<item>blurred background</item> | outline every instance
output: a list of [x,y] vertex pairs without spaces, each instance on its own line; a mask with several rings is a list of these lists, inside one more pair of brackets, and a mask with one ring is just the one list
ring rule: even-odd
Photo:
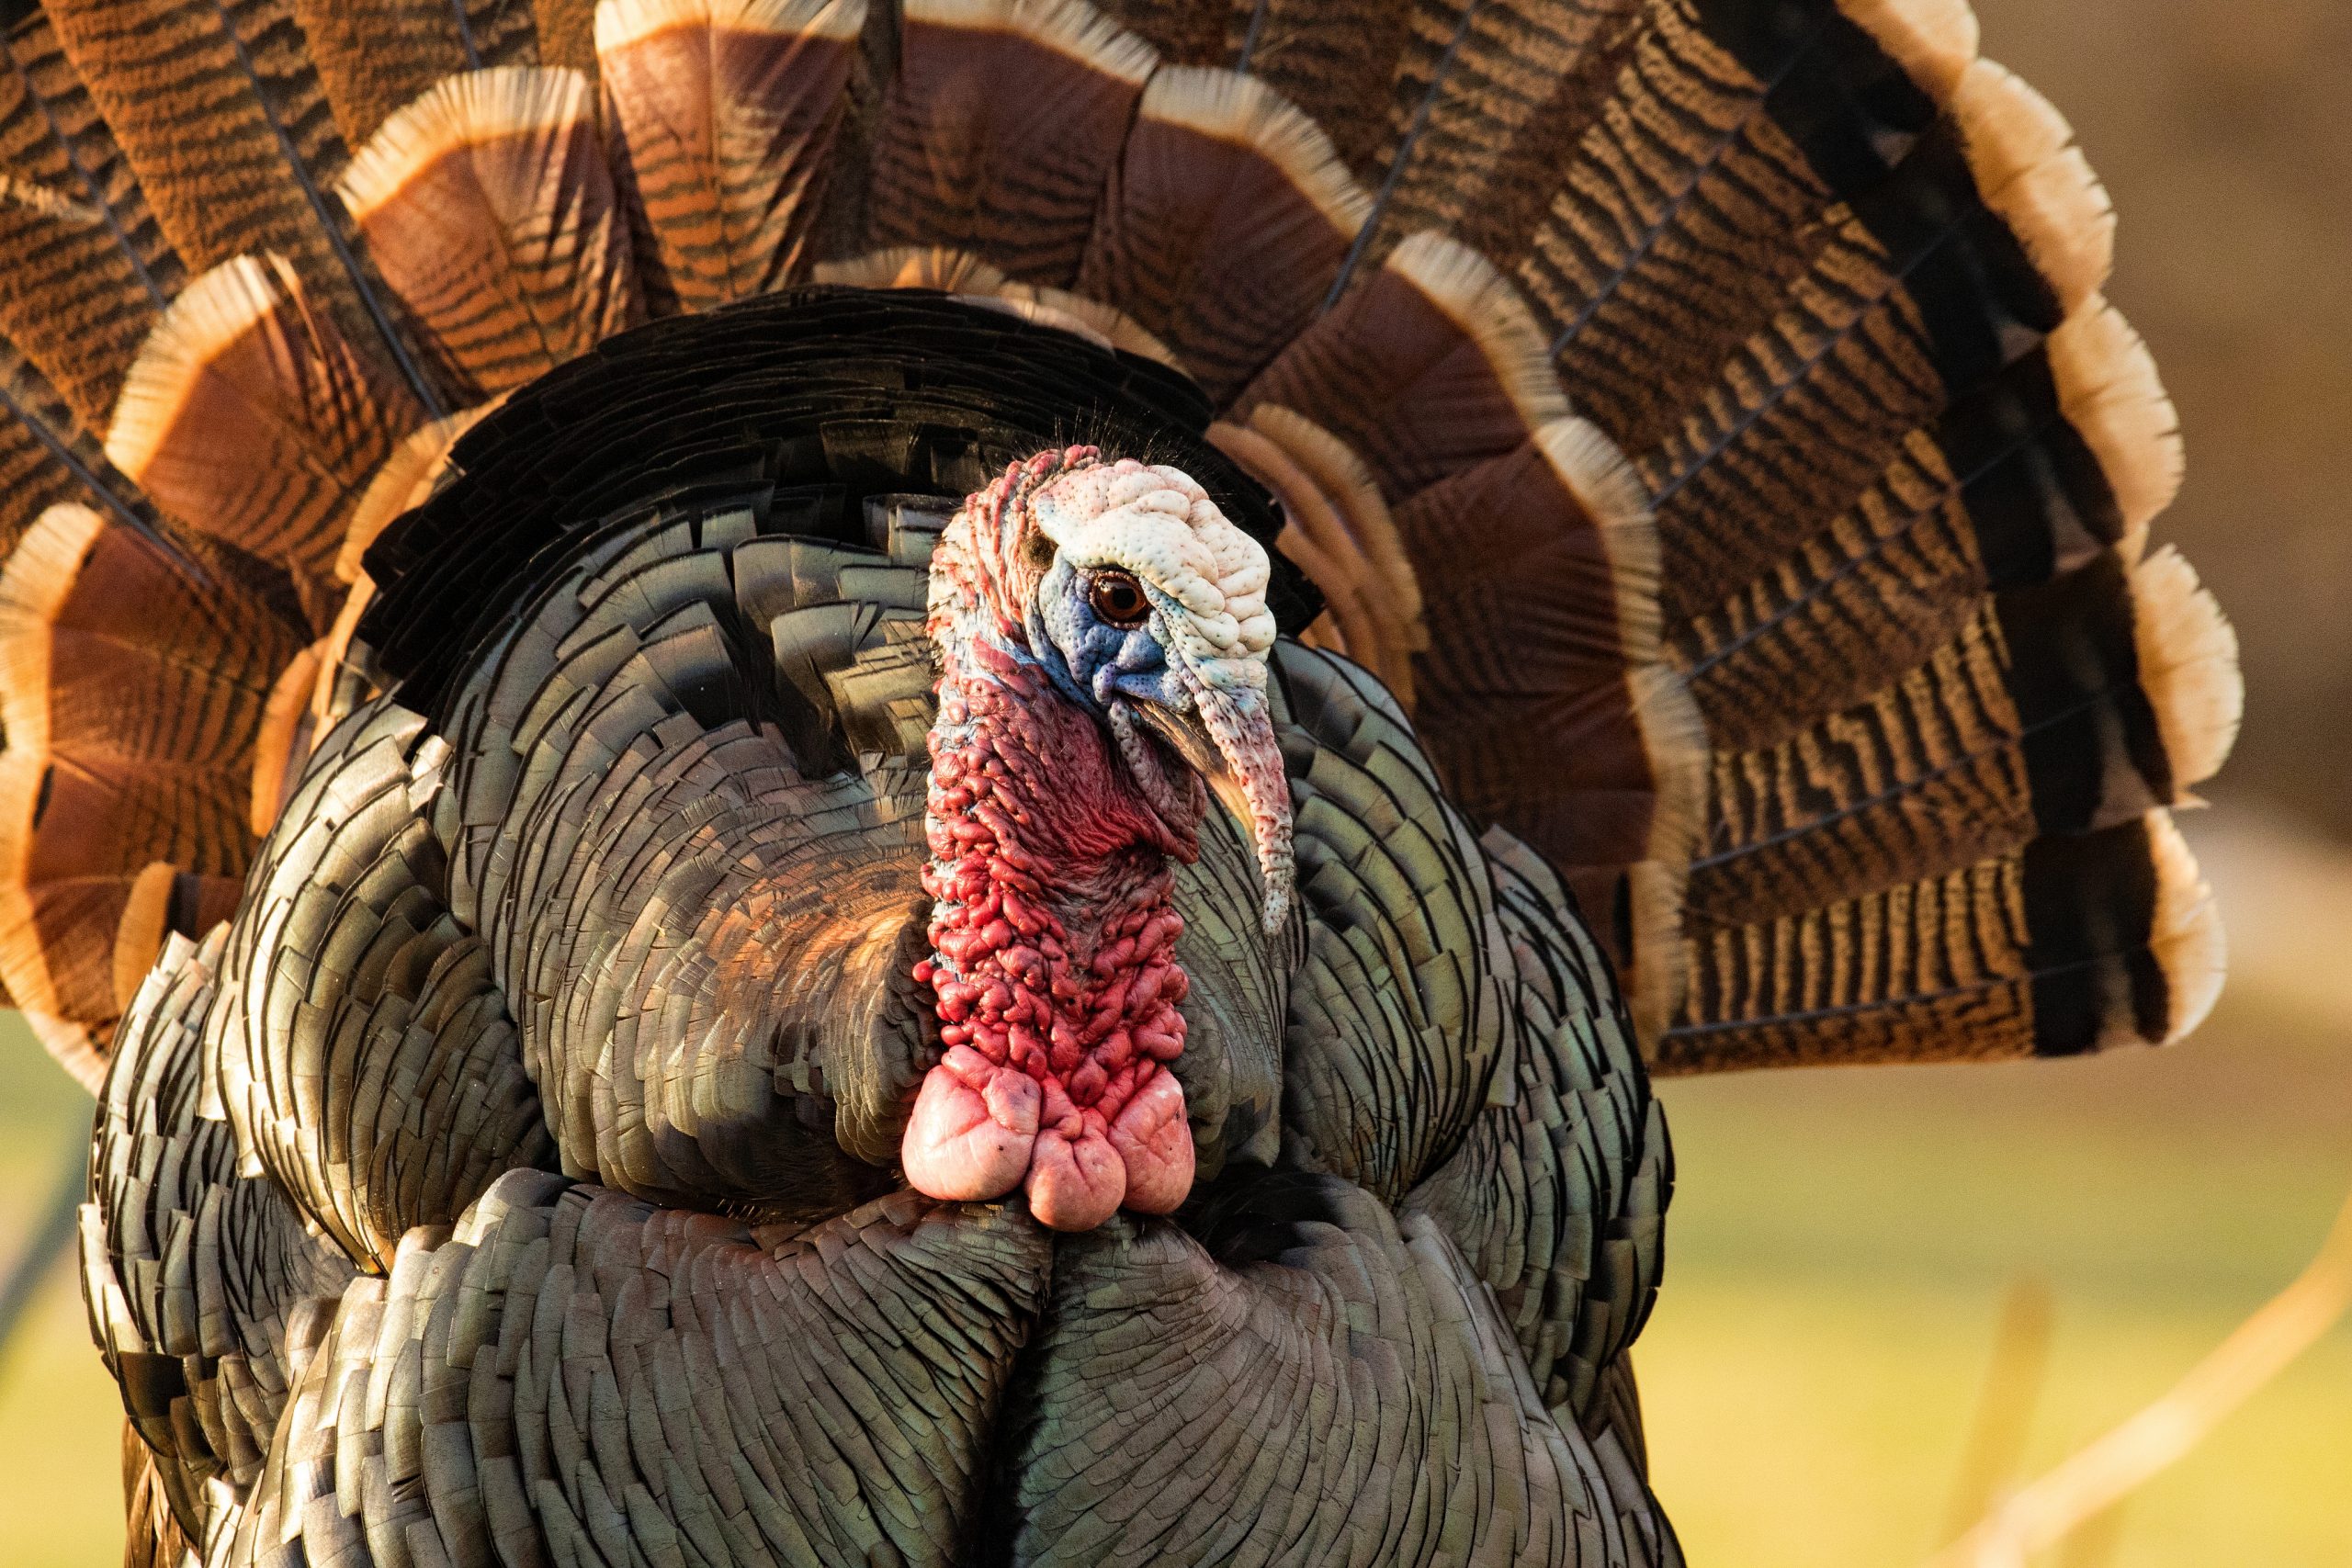
[[[1700,1568],[1907,1568],[1944,1541],[1987,1487],[2040,1472],[2155,1397],[2309,1260],[2352,1182],[2352,0],[1977,0],[1986,53],[2021,72],[2068,114],[2123,215],[2113,297],[2151,342],[2188,433],[2189,482],[2158,535],[2181,543],[2239,626],[2250,693],[2244,742],[2189,831],[2228,909],[2232,986],[2206,1030],[2173,1051],[2075,1063],[1756,1076],[1667,1085],[1679,1167],[1665,1292],[1638,1352],[1657,1487]],[[2057,1568],[2334,1568],[2352,1562],[2352,1328],[2340,1325],[2182,1461],[2046,1559]],[[76,1286],[59,1268],[0,1364],[0,1506],[10,1568],[100,1568],[119,1554],[119,1407],[89,1347]],[[0,1023],[0,1259],[38,1225],[56,1171],[86,1135],[88,1104],[7,1014]],[[1999,1425],[2015,1436],[1988,1449],[2022,1475],[1984,1474],[1969,1439],[1996,1359]]]

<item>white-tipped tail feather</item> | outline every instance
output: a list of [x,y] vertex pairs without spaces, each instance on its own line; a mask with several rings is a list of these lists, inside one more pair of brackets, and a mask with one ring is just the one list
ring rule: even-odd
[[2093,295],[2051,334],[2046,350],[2064,413],[2097,458],[2117,501],[2124,528],[2123,548],[2127,558],[2137,558],[2148,526],[2177,493],[2185,460],[2177,415],[2144,343],[2123,317],[2102,299]]
[[1986,205],[2008,225],[2068,311],[2076,310],[2104,285],[2112,268],[2115,220],[2110,200],[2075,141],[2072,129],[2049,101],[2004,66],[1980,58],[1963,74],[1951,107],[1959,121],[1973,176]]
[[2215,774],[2234,743],[2243,713],[2244,686],[2235,632],[2185,558],[2168,545],[2140,560],[2132,574],[2134,639],[2141,683],[2154,711],[2176,787],[2184,791]]

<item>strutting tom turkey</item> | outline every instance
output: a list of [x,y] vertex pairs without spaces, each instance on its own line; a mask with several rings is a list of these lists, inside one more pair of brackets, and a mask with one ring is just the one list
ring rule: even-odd
[[133,1562],[444,1568],[818,1563],[1670,1563],[1626,1355],[1657,1289],[1671,1160],[1649,1075],[1788,1064],[2059,1055],[2179,1036],[2210,1007],[2222,970],[2215,912],[2167,813],[2222,761],[2239,710],[2233,637],[2186,563],[2148,537],[2179,470],[2172,415],[2141,342],[2103,299],[2112,220],[2063,119],[1989,60],[1958,0],[13,0],[0,84],[0,982],[100,1104],[82,1252],[93,1332],[121,1389]]

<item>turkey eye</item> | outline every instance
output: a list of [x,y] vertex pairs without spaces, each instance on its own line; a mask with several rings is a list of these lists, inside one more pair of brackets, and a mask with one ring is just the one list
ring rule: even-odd
[[1143,624],[1149,613],[1149,602],[1136,579],[1125,571],[1106,570],[1095,574],[1091,579],[1089,592],[1090,604],[1098,616],[1114,626],[1131,629]]

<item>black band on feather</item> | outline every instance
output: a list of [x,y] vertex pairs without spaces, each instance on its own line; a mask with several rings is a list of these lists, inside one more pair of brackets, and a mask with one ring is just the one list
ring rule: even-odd
[[2141,683],[2128,570],[2120,558],[2109,552],[2077,571],[1997,595],[1994,603],[2009,660],[2006,680],[2023,730],[2022,744],[2038,832],[2078,833],[2125,810],[2134,814],[2171,802],[2177,790],[2155,711]]
[[959,497],[982,488],[1010,461],[1072,441],[1181,468],[1198,480],[1233,521],[1268,548],[1274,568],[1269,598],[1282,629],[1295,634],[1321,609],[1315,589],[1273,547],[1281,518],[1267,491],[1204,438],[1212,407],[1194,384],[1169,367],[989,309],[926,291],[801,288],[698,316],[669,318],[621,335],[517,392],[454,447],[452,482],[379,536],[365,561],[379,590],[357,630],[385,676],[400,680],[407,705],[435,713],[456,675],[516,605],[533,596],[606,519],[725,495],[763,497],[763,532],[810,531],[833,541],[864,545],[864,501],[903,492]]
[[2034,1054],[2044,1056],[2078,1055],[2096,1049],[2109,1022],[2126,1015],[2143,1040],[2160,1040],[2167,1032],[2172,998],[2162,960],[2149,946],[2158,908],[2159,877],[2147,829],[2136,822],[2092,834],[2039,838],[2027,847],[2023,859],[2024,904],[2029,938],[2026,961],[2032,978]]

